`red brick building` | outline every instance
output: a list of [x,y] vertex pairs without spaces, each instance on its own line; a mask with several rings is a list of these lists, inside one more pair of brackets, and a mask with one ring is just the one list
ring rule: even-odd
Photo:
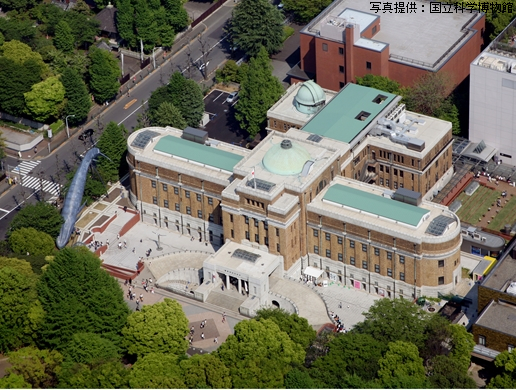
[[346,83],[355,81],[355,77],[362,77],[368,74],[385,76],[395,80],[405,86],[410,86],[426,72],[446,72],[450,74],[455,85],[461,83],[469,74],[469,65],[481,51],[485,26],[485,15],[476,11],[458,10],[451,13],[438,13],[430,12],[430,3],[421,0],[415,2],[416,8],[413,13],[391,13],[371,10],[371,3],[357,0],[336,0],[301,31],[300,40],[301,62],[289,72],[292,83],[313,79],[322,87],[339,91]]

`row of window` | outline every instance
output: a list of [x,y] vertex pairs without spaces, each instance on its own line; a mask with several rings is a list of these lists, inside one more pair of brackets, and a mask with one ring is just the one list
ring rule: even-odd
[[[483,346],[486,346],[486,336],[480,335],[479,336],[479,344]],[[510,344],[508,344],[507,347],[508,352],[511,353],[514,349],[514,345]]]
[[[263,224],[264,230],[268,230],[268,223],[267,221],[263,221]],[[255,227],[259,227],[259,220],[253,218]],[[247,216],[245,216],[245,224],[249,225],[250,221],[249,217]],[[279,236],[279,231],[280,230],[276,229],[276,235]],[[230,219],[230,221],[233,222],[233,218],[231,214]]]
[[[164,183],[162,183],[162,188],[164,192],[168,192],[168,185]],[[179,188],[177,187],[173,187],[173,190],[175,195],[179,195]],[[152,189],[157,187],[157,183],[155,180],[151,180]],[[185,197],[190,199],[191,195],[190,191],[186,190],[185,191]],[[202,195],[200,194],[196,194],[196,198],[199,203],[202,199]],[[208,204],[213,205],[213,198],[209,197],[208,198]]]

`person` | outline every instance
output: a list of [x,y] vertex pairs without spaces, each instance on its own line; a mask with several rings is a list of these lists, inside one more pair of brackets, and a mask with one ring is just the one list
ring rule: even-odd
[[205,338],[204,333],[201,333],[201,339],[204,340]]
[[218,344],[218,340],[216,336],[214,339],[214,343]]

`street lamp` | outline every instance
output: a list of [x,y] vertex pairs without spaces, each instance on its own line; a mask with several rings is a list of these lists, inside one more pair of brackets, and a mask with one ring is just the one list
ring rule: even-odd
[[160,49],[163,47],[153,47],[152,53],[153,59],[153,64],[155,70],[156,68],[155,53],[155,49]]
[[67,115],[65,119],[66,123],[66,129],[68,138],[70,138],[69,128],[68,123],[68,118],[71,117],[75,117],[75,115],[68,115],[68,117]]

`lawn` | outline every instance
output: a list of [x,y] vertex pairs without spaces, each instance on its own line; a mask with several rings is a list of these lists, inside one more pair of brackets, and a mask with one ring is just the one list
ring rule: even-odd
[[461,221],[474,225],[478,224],[479,220],[488,210],[491,206],[502,193],[499,191],[495,191],[481,185],[472,196],[467,196],[464,192],[459,195],[458,199],[462,202],[462,206],[457,213]]
[[[491,222],[489,228],[498,231],[504,228],[505,224],[509,224],[512,226],[516,219],[516,197],[512,197],[509,201],[496,216]],[[501,202],[505,202],[504,198]]]

